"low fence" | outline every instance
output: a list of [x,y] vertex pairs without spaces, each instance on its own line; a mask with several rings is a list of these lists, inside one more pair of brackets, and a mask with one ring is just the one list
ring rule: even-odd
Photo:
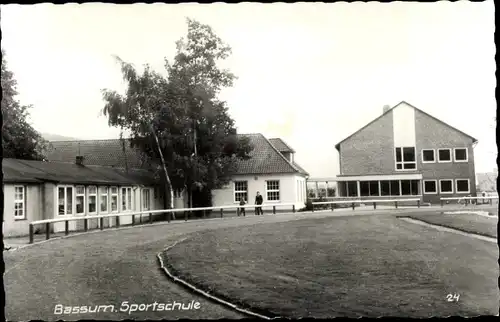
[[339,200],[335,201],[315,202],[312,203],[312,209],[313,213],[316,205],[331,205],[332,212],[335,208],[335,205],[340,205],[342,204],[351,206],[354,211],[357,204],[373,204],[373,208],[376,209],[377,204],[394,204],[395,208],[398,208],[398,203],[400,204],[404,202],[415,202],[419,209],[421,205],[421,198],[412,198],[410,199],[389,199],[385,200],[381,199],[363,200],[360,199],[356,200],[345,200],[341,201]]
[[[469,204],[476,204],[480,200],[489,200],[488,204],[493,205],[493,200],[497,200],[500,198],[498,196],[480,197],[465,196],[463,197],[444,197],[440,198],[441,207],[443,207],[445,202],[454,200],[458,202],[458,203],[462,203],[467,206]],[[498,205],[498,200],[497,202]]]
[[[136,225],[135,220],[135,216],[149,215],[149,223],[153,223],[153,215],[160,214],[166,214],[168,223],[172,220],[172,213],[184,213],[185,221],[188,221],[188,214],[190,213],[202,211],[203,215],[203,218],[206,218],[206,212],[210,210],[220,210],[220,218],[223,218],[224,214],[224,210],[236,210],[239,217],[241,208],[247,209],[260,207],[264,209],[272,209],[275,215],[277,207],[291,207],[292,212],[296,213],[296,206],[292,203],[278,203],[276,204],[248,205],[242,206],[234,205],[214,207],[185,208],[153,210],[147,210],[135,212],[130,212],[110,214],[86,216],[76,216],[63,218],[39,220],[29,223],[29,242],[31,245],[34,241],[34,236],[35,226],[40,225],[45,225],[46,240],[50,239],[50,233],[51,224],[61,222],[65,222],[65,235],[69,235],[69,221],[84,221],[84,231],[89,231],[89,220],[96,219],[100,219],[100,230],[104,230],[104,218],[116,218],[116,227],[120,227],[120,218],[125,216],[132,217],[132,225]],[[246,215],[244,211],[242,215]]]

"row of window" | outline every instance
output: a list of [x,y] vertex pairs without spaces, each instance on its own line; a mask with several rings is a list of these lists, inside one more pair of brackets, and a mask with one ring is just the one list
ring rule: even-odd
[[[280,180],[267,180],[266,183],[266,190],[264,195],[267,201],[280,201]],[[248,181],[234,181],[234,202],[238,202],[243,199],[248,202]]]
[[[439,148],[436,153],[436,149],[422,149],[422,163],[436,163],[436,155],[437,153],[437,163],[447,163],[452,162],[452,158],[456,162],[468,162],[468,152],[467,148]],[[416,153],[416,147],[396,147],[395,150],[396,170],[417,170]]]
[[[110,210],[112,212],[118,212],[118,208],[119,198],[121,201],[121,211],[130,211],[134,209],[133,204],[134,199],[133,195],[133,191],[131,187],[124,187],[86,186],[81,185],[77,186],[58,186],[58,215],[72,215],[74,210],[76,214],[96,214],[99,207],[99,213],[106,213]],[[27,190],[25,186],[14,186],[14,219],[26,219],[26,210]],[[151,205],[151,189],[142,189],[142,210],[149,210]],[[75,203],[75,209],[72,208]]]
[[[439,180],[439,193],[442,194],[465,193],[470,193],[470,183],[469,179],[454,179],[456,180],[448,179]],[[438,180],[423,180],[424,194],[437,194],[438,190]],[[455,181],[455,185],[453,184]]]
[[[134,210],[134,193],[132,187],[126,187],[88,186],[78,185],[80,186],[58,186],[58,211],[59,215],[64,215],[73,214],[73,202],[75,202],[75,214],[85,214],[83,213],[93,214],[97,213],[98,208],[100,213],[114,212],[118,212],[119,199],[121,202],[120,211],[130,211]],[[142,189],[142,210],[149,210],[151,203],[151,189]],[[73,198],[73,188],[75,192],[75,196]]]
[[[401,196],[420,195],[419,190],[420,180],[385,180],[380,181],[359,181],[359,190],[360,196]],[[438,180],[423,180],[423,194],[437,194],[439,189],[439,194],[470,193],[470,183],[469,179],[441,179],[438,186]],[[346,183],[346,195],[350,197],[357,197],[358,195],[357,181],[350,181]]]
[[[406,196],[419,195],[419,180],[384,180],[380,181],[359,181],[359,193],[361,197],[370,196]],[[348,181],[346,184],[346,195],[350,197],[358,197],[358,183],[355,181]]]

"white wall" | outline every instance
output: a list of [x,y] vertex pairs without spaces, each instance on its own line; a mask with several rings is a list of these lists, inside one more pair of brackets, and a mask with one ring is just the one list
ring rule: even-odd
[[[305,178],[302,176],[294,174],[276,174],[274,175],[242,175],[234,176],[228,186],[222,189],[217,189],[213,190],[212,195],[213,206],[215,207],[219,206],[236,205],[240,203],[234,201],[234,181],[247,181],[248,185],[248,204],[254,204],[257,191],[259,191],[263,197],[264,204],[295,203],[297,210],[305,206]],[[268,201],[266,191],[266,180],[280,180],[280,201]],[[299,182],[304,182],[303,200],[301,202],[298,188]]]
[[415,109],[408,105],[403,103],[393,109],[393,123],[394,147],[414,147],[416,144],[415,119]]
[[[3,230],[3,234],[7,237],[28,235],[29,231],[29,222],[36,220],[41,220],[43,215],[41,204],[41,197],[42,192],[41,185],[35,184],[3,184],[4,194],[4,207]],[[25,219],[15,219],[14,214],[15,186],[24,186],[26,190],[25,197]]]

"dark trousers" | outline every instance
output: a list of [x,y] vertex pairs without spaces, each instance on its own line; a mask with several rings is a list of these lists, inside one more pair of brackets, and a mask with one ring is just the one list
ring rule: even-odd
[[263,212],[262,207],[256,207],[256,215],[263,215]]
[[240,208],[240,214],[238,215],[242,215],[245,216],[246,215],[245,212],[245,208]]

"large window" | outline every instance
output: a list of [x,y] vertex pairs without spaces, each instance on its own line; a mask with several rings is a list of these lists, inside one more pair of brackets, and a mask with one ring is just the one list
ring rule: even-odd
[[382,181],[380,182],[381,192],[381,196],[389,196],[391,195],[390,190],[390,181]]
[[266,181],[266,190],[267,200],[270,201],[279,201],[280,199],[280,184],[279,180],[269,180],[271,181]]
[[435,150],[433,149],[423,149],[422,152],[422,162],[425,163],[434,163],[435,161]]
[[234,201],[237,202],[241,201],[242,199],[246,201],[248,201],[248,182],[246,181],[235,181],[234,184]]
[[69,186],[62,186],[58,187],[58,211],[59,215],[69,215],[73,214],[73,187]]
[[395,148],[396,158],[396,170],[416,170],[416,166],[415,147],[397,147]]
[[106,213],[108,210],[108,188],[106,187],[99,187],[100,208],[100,210],[101,213]]
[[400,194],[400,181],[398,180],[394,180],[390,181],[390,190],[391,196],[399,196]]
[[456,179],[456,192],[459,193],[469,193],[470,191],[469,183],[469,179]]
[[151,204],[151,193],[150,189],[142,189],[142,204],[143,210],[150,210]]
[[110,199],[111,203],[110,204],[111,212],[117,212],[118,210],[118,188],[116,187],[111,187],[110,190]]
[[364,197],[365,196],[369,196],[370,194],[370,186],[368,181],[360,181],[360,195]]
[[440,187],[440,193],[443,194],[452,194],[453,192],[453,180],[445,179],[439,181]]
[[468,153],[467,148],[455,148],[454,151],[454,158],[455,162],[467,162],[468,160]]
[[438,162],[443,163],[450,162],[452,161],[451,156],[451,149],[439,149],[438,152]]
[[349,197],[356,197],[358,196],[357,183],[356,181],[348,181],[347,184],[347,192]]
[[424,180],[424,186],[423,184],[424,190],[424,194],[436,194],[437,192],[437,180]]
[[91,213],[96,213],[97,211],[97,187],[95,186],[89,186],[88,189],[88,212]]
[[124,211],[131,211],[132,209],[132,188],[128,187],[125,187],[121,188],[121,206],[122,204],[121,210]]
[[24,186],[15,186],[14,188],[15,192],[14,201],[14,219],[18,219],[17,220],[26,218],[26,190]]
[[75,199],[76,210],[76,214],[81,214],[85,213],[85,188],[83,185],[79,185],[75,187]]
[[361,196],[379,196],[379,181],[360,181],[360,190]]

